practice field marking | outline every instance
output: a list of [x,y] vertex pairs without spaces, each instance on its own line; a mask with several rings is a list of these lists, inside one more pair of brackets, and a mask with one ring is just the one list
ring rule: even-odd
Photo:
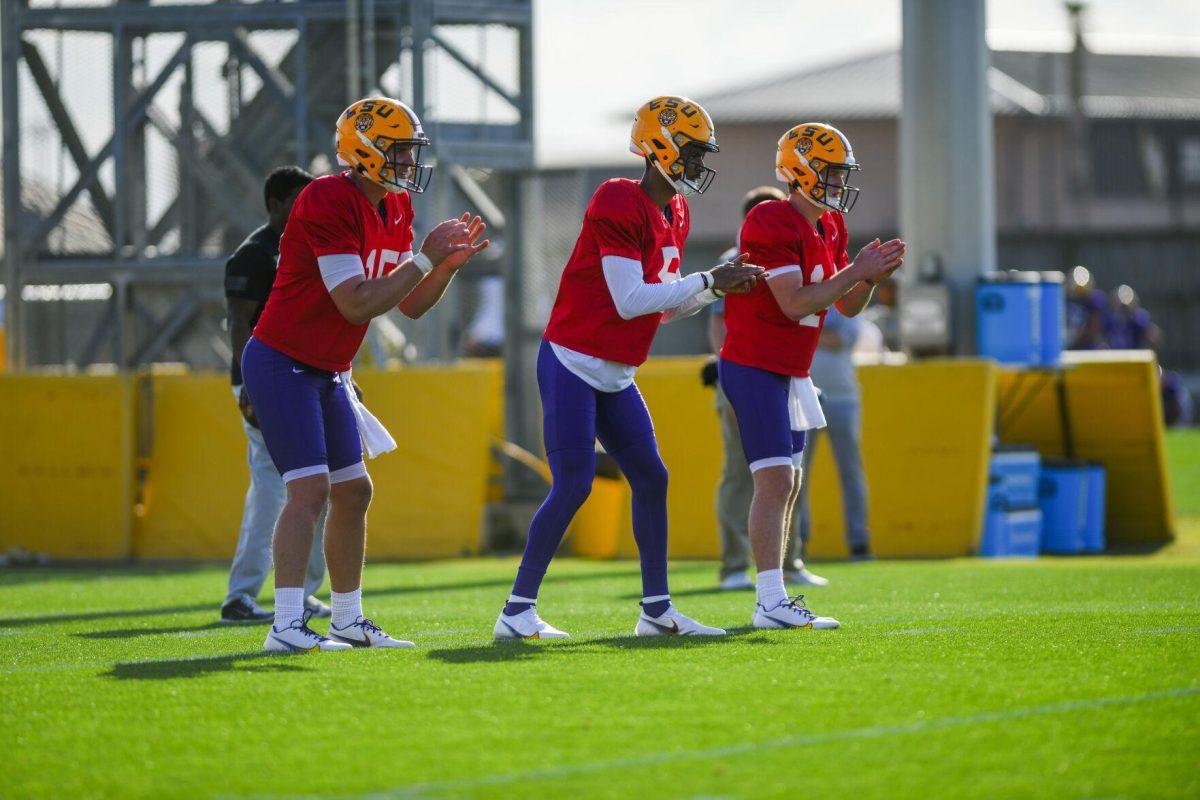
[[[660,765],[673,762],[723,758],[764,751],[845,741],[874,739],[1041,716],[1128,706],[1143,703],[1192,697],[1200,694],[1200,687],[1184,687],[1133,695],[1070,701],[892,725],[872,726],[822,734],[789,737],[678,752],[662,752],[633,757],[595,761],[552,768],[483,776],[459,780],[426,782],[383,791],[352,795],[360,800],[384,800],[450,792],[534,780],[554,779],[592,773]],[[256,799],[270,796],[253,795]]]
[[1168,627],[1153,629],[1135,629],[1132,633],[1143,634],[1167,634],[1190,633],[1200,631],[1200,626],[1177,626],[1173,627]]
[[922,635],[956,631],[961,630],[960,626],[944,626],[940,627],[916,628],[883,631],[884,635]]

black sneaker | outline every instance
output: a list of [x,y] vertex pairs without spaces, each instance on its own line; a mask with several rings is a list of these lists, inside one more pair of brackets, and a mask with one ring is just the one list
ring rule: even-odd
[[224,605],[221,610],[220,622],[224,624],[261,624],[273,621],[275,613],[263,609],[254,602],[240,598]]
[[850,557],[852,561],[870,561],[875,560],[874,554],[870,551],[869,546],[863,545],[859,545],[852,547]]

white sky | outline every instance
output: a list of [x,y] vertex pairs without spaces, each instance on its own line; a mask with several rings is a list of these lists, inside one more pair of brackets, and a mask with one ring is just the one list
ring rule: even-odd
[[[542,165],[611,163],[625,161],[629,122],[636,107],[657,94],[685,94],[703,103],[705,93],[828,60],[842,60],[864,52],[899,46],[901,31],[901,0],[837,0],[827,3],[804,3],[792,0],[535,0],[536,119],[538,160]],[[1090,0],[1086,14],[1089,47],[1096,51],[1200,55],[1200,0]],[[989,44],[995,48],[1070,49],[1069,21],[1062,0],[991,0],[987,3]]]

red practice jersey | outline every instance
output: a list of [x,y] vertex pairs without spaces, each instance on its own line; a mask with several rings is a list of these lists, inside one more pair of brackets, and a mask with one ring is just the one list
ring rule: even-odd
[[765,202],[754,207],[744,221],[739,238],[740,250],[749,254],[749,262],[768,270],[767,281],[762,281],[748,294],[727,296],[725,302],[726,337],[720,356],[732,362],[795,377],[807,377],[826,314],[825,310],[796,322],[784,314],[767,283],[781,275],[800,270],[805,286],[821,282],[847,266],[847,235],[842,213],[826,211],[819,220],[821,233],[785,199]]
[[619,316],[604,277],[601,261],[604,256],[618,256],[639,261],[642,265],[644,282],[659,283],[676,279],[690,225],[688,207],[682,196],[676,194],[670,201],[671,220],[657,207],[635,180],[613,179],[601,184],[590,201],[575,248],[564,270],[545,336],[551,342],[588,355],[636,367],[645,361],[662,317],[661,311],[626,320]]
[[294,205],[280,243],[279,263],[274,285],[253,335],[266,344],[308,366],[331,371],[348,370],[369,326],[349,323],[336,307],[324,285],[317,258],[323,255],[354,254],[362,258],[365,279],[376,279],[391,272],[411,255],[413,212],[409,193],[387,193],[380,208],[373,207],[346,172],[318,178],[302,190]]

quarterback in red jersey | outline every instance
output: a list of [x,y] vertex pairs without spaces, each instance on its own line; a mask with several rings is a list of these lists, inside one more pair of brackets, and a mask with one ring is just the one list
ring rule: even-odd
[[753,262],[766,270],[765,280],[747,294],[728,298],[725,310],[726,334],[719,361],[720,383],[737,417],[743,447],[755,484],[749,519],[749,533],[757,567],[757,602],[752,625],[761,628],[837,628],[838,621],[809,612],[802,599],[788,600],[784,587],[782,563],[786,535],[802,477],[800,468],[806,430],[823,427],[826,421],[808,372],[828,308],[834,303],[845,316],[856,316],[869,302],[875,285],[902,265],[906,245],[899,240],[872,242],[859,251],[853,263],[847,261],[847,234],[843,216],[855,204],[859,189],[848,184],[851,173],[860,170],[847,138],[835,128],[821,123],[803,123],[786,132],[777,145],[776,174],[790,189],[788,198],[761,203],[747,214],[738,243]]
[[[363,459],[394,448],[396,443],[353,393],[348,370],[372,319],[396,307],[417,319],[440,299],[456,272],[488,242],[478,241],[485,225],[468,215],[436,225],[414,255],[410,193],[424,191],[432,169],[420,162],[421,152],[429,143],[414,112],[398,100],[374,96],[354,103],[337,120],[338,159],[350,169],[314,180],[298,196],[283,234],[275,285],[242,356],[243,378],[268,450],[287,487],[287,500],[276,524],[273,549],[275,572],[275,622],[264,643],[264,650],[283,653],[350,649],[354,647],[406,647],[412,643],[392,638],[361,612],[361,578],[365,546],[365,517],[373,490]],[[332,592],[332,616],[328,637],[311,631],[303,604],[304,573],[318,515],[329,502],[324,542]]]
[[641,181],[614,179],[601,184],[587,208],[579,238],[566,267],[538,357],[537,372],[543,410],[545,446],[553,477],[550,493],[534,516],[513,590],[493,629],[495,639],[560,638],[568,635],[541,620],[535,606],[541,581],[570,521],[590,492],[595,470],[595,442],[597,438],[620,467],[632,488],[634,533],[641,560],[643,590],[642,609],[634,631],[639,635],[723,635],[723,630],[706,626],[679,613],[670,601],[667,577],[666,469],[661,460],[648,411],[633,378],[637,367],[645,361],[659,324],[689,316],[727,292],[749,291],[762,271],[745,263],[744,255],[710,270],[681,277],[678,273],[690,224],[686,195],[703,193],[716,173],[702,162],[706,154],[718,151],[712,120],[700,105],[683,97],[666,96],[653,99],[637,111],[631,135],[631,150],[646,161]]

